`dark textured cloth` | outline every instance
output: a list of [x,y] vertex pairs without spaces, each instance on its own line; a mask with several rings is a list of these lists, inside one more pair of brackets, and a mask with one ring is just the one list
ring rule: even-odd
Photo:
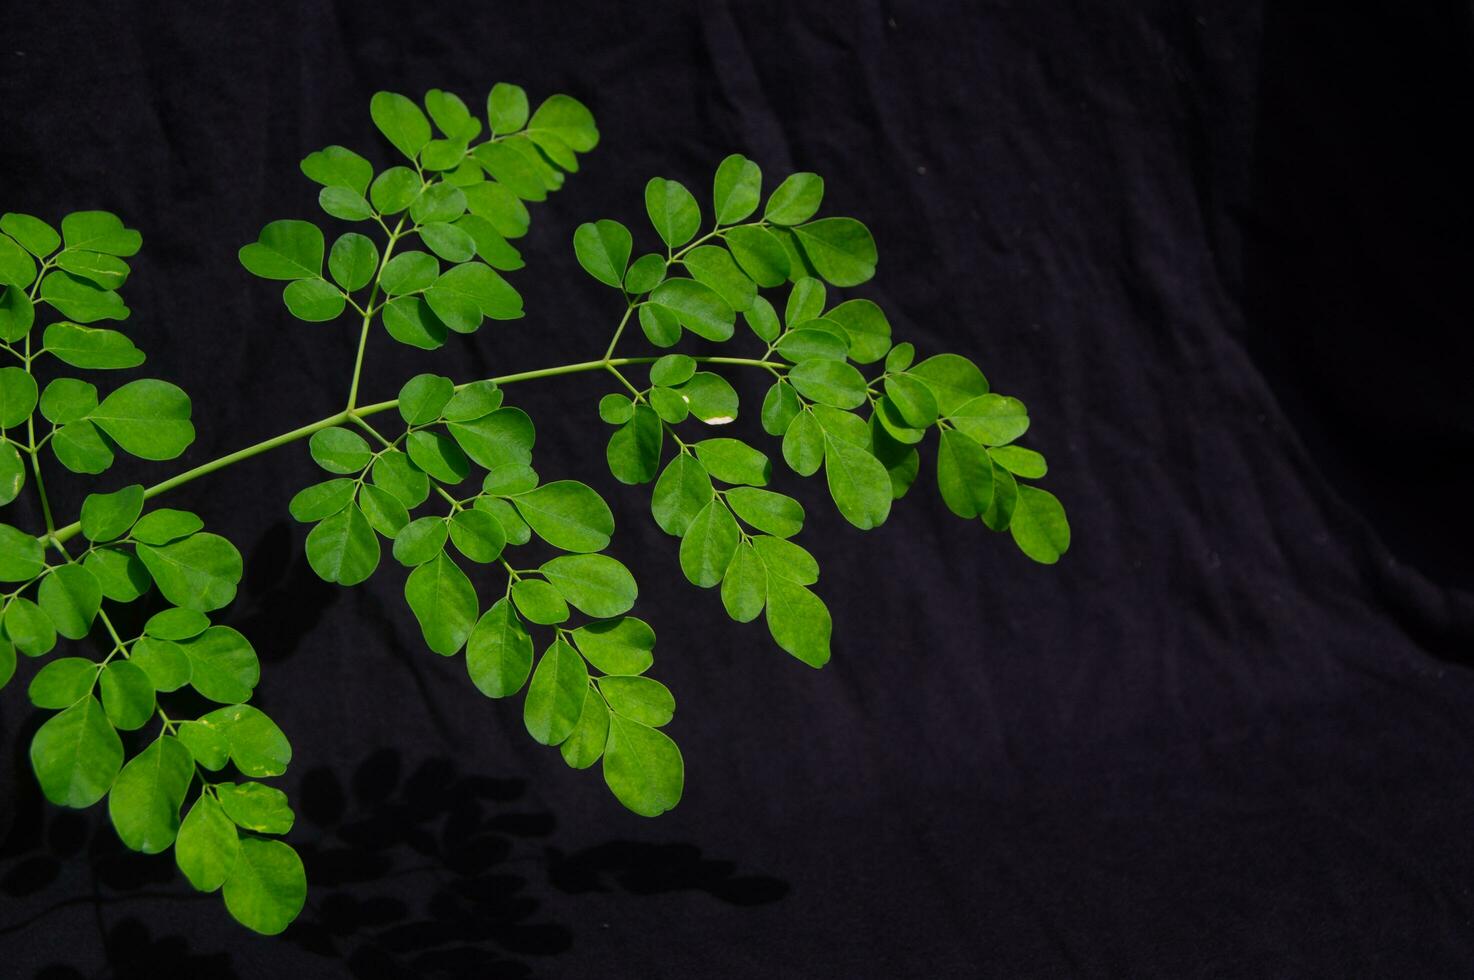
[[[674,544],[649,521],[648,493],[610,480],[594,406],[608,381],[588,375],[508,389],[539,423],[538,471],[586,480],[607,492],[620,527],[612,549],[641,580],[640,611],[659,631],[655,675],[674,688],[689,780],[679,809],[651,822],[622,811],[593,772],[574,772],[524,733],[519,702],[488,702],[469,684],[462,661],[426,651],[389,562],[368,586],[344,591],[314,578],[284,504],[315,472],[300,443],[170,493],[242,546],[247,580],[224,620],[248,633],[264,660],[258,700],[290,733],[296,757],[286,778],[312,888],[302,919],[280,938],[255,938],[182,880],[169,860],[126,853],[100,811],[64,813],[40,800],[24,752],[41,715],[23,697],[31,663],[0,697],[0,975],[63,977],[1468,977],[1474,960],[1474,566],[1468,558],[1474,461],[1471,199],[1474,47],[1467,4],[1050,3],[499,5],[426,3],[5,4],[0,20],[0,211],[114,210],[146,237],[126,294],[150,371],[190,390],[200,438],[179,463],[118,466],[101,484],[153,480],[336,410],[344,398],[357,329],[292,321],[273,286],[245,274],[234,252],[272,218],[324,219],[296,162],[332,142],[391,161],[366,114],[375,89],[461,91],[475,109],[495,80],[577,95],[598,115],[602,144],[535,216],[518,285],[530,314],[425,355],[373,336],[363,386],[368,399],[390,398],[409,373],[435,369],[461,380],[598,356],[619,314],[617,299],[577,268],[568,241],[578,221],[618,217],[650,247],[641,189],[652,174],[683,180],[704,199],[722,156],[744,151],[774,180],[795,168],[826,176],[826,212],[865,219],[880,243],[879,275],[862,289],[923,354],[952,349],[975,357],[998,390],[1023,398],[1075,532],[1066,560],[1047,569],[939,504],[928,447],[923,478],[882,529],[860,534],[837,517],[818,481],[779,480],[800,489],[836,630],[833,663],[816,673],[682,581]],[[87,483],[56,477],[59,510],[72,515]],[[756,415],[759,379],[738,378],[747,414]]]

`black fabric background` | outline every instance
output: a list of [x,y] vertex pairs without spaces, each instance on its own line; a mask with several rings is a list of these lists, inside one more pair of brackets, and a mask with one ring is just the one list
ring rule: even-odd
[[[1474,743],[1471,354],[1474,28],[1467,4],[1035,3],[605,5],[388,3],[6,4],[0,20],[0,206],[53,217],[87,206],[114,209],[146,236],[127,295],[152,371],[192,391],[200,437],[181,463],[113,470],[108,485],[151,480],[332,411],[342,402],[356,330],[291,321],[272,286],[242,272],[234,251],[274,217],[322,218],[297,160],[334,141],[389,159],[366,114],[373,90],[459,90],[474,106],[497,79],[579,96],[596,111],[604,141],[534,219],[519,287],[530,315],[423,356],[374,337],[364,390],[383,399],[419,369],[466,379],[598,355],[613,325],[610,295],[576,268],[568,240],[577,222],[610,215],[644,231],[641,186],[656,173],[705,189],[721,156],[740,149],[774,175],[810,168],[828,177],[826,212],[861,216],[881,244],[880,274],[862,289],[924,353],[953,349],[975,356],[997,388],[1025,399],[1076,535],[1058,568],[1034,566],[1004,540],[949,517],[926,476],[883,529],[861,535],[836,516],[816,483],[799,483],[838,628],[832,665],[814,673],[682,581],[671,542],[647,519],[648,491],[617,489],[603,468],[597,376],[526,385],[510,393],[539,420],[539,469],[606,488],[620,525],[613,552],[633,567],[660,637],[655,674],[674,687],[689,782],[680,808],[652,822],[620,810],[594,773],[575,773],[524,735],[518,704],[488,702],[419,640],[391,564],[363,589],[326,587],[308,571],[284,503],[314,472],[301,445],[254,460],[172,494],[241,545],[248,577],[226,620],[249,633],[265,661],[259,700],[288,730],[298,755],[287,778],[313,889],[300,923],[276,940],[249,936],[161,860],[127,854],[100,813],[68,814],[42,804],[24,754],[38,720],[16,679],[0,700],[0,973],[6,976],[415,977],[1465,977],[1474,962]],[[54,478],[69,515],[83,488]]]

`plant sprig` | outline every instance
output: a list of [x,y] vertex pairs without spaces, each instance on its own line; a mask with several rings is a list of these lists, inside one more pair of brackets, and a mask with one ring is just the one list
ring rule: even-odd
[[[533,111],[522,88],[502,82],[491,90],[483,118],[452,94],[432,89],[420,104],[393,92],[374,95],[369,115],[404,162],[381,169],[351,149],[331,145],[302,160],[326,215],[359,226],[329,240],[313,221],[271,221],[239,257],[252,274],[284,283],[283,304],[296,319],[328,325],[352,314],[359,334],[342,410],[159,481],[88,495],[77,520],[57,526],[45,488],[43,463],[88,476],[106,472],[120,451],[148,460],[176,459],[194,440],[191,399],[162,379],[134,379],[101,395],[93,382],[55,371],[135,369],[145,357],[125,331],[93,325],[129,317],[119,293],[142,237],[107,211],[74,212],[54,227],[28,214],[0,216],[0,351],[13,362],[0,367],[0,507],[33,486],[45,530],[0,529],[0,687],[24,657],[48,658],[60,641],[98,641],[93,654],[46,659],[26,688],[33,705],[54,712],[32,739],[31,761],[48,800],[77,808],[105,799],[123,843],[150,854],[169,849],[192,886],[222,893],[229,914],[258,933],[280,933],[301,911],[307,888],[301,860],[283,839],[294,819],[286,794],[262,781],[283,774],[292,756],[286,734],[250,701],[260,679],[259,659],[245,636],[210,617],[232,601],[243,570],[239,552],[190,511],[146,507],[151,499],[243,460],[300,440],[327,477],[295,493],[287,508],[305,525],[308,563],[322,579],[349,587],[369,579],[389,554],[406,572],[403,593],[431,651],[464,658],[470,682],[492,699],[522,694],[525,729],[576,769],[600,765],[605,783],[627,809],[652,817],[678,804],[686,778],[680,749],[664,731],[677,706],[670,690],[651,676],[655,630],[632,614],[639,588],[627,566],[607,553],[615,528],[611,510],[594,487],[568,479],[545,480],[533,466],[534,420],[504,399],[511,384],[595,371],[616,383],[596,409],[612,430],[605,458],[616,482],[652,485],[651,517],[678,541],[682,574],[700,588],[718,588],[726,614],[741,623],[763,616],[777,645],[814,668],[830,660],[832,627],[813,555],[796,542],[808,516],[799,501],[776,489],[769,455],[740,439],[709,432],[739,417],[739,396],[720,369],[757,370],[771,381],[759,415],[787,467],[803,478],[821,472],[840,515],[862,530],[879,526],[919,477],[920,449],[936,431],[936,483],[948,509],[1010,535],[1030,559],[1053,563],[1069,546],[1070,528],[1058,500],[1030,482],[1047,475],[1043,456],[1016,443],[1030,425],[1023,403],[995,392],[971,360],[944,352],[919,361],[873,301],[827,294],[869,281],[879,260],[870,230],[852,217],[818,217],[825,185],[815,173],[790,174],[764,200],[759,165],[735,154],[716,168],[707,231],[695,196],[676,180],[651,179],[644,206],[661,247],[634,257],[634,234],[608,218],[578,226],[572,241],[581,268],[620,294],[621,310],[601,357],[460,384],[434,373],[409,378],[394,399],[360,404],[360,384],[377,323],[394,342],[432,351],[490,321],[521,318],[523,299],[506,277],[524,266],[514,242],[529,229],[529,207],[558,189],[600,139],[591,112],[574,98],[555,94]],[[736,341],[739,313],[754,349],[732,356],[674,351],[688,333],[710,344]],[[151,613],[131,638],[119,631],[108,607],[144,602]],[[620,355],[633,323],[656,352]],[[203,699],[219,706],[188,718],[180,705]]]

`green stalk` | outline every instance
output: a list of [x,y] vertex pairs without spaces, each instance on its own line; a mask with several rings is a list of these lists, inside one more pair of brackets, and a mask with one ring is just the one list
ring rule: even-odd
[[[150,499],[198,478],[279,447],[309,437],[317,431],[367,416],[398,408],[399,399],[392,399],[341,411],[192,468],[145,489],[145,499]],[[544,378],[635,365],[652,363],[659,358],[648,356],[593,360],[522,372],[487,379],[500,386]],[[693,358],[699,363],[705,363],[772,368],[771,362],[745,358],[703,356]],[[56,542],[65,542],[79,533],[81,524],[77,521],[55,530],[49,537]],[[457,385],[457,390],[467,387],[470,383]]]

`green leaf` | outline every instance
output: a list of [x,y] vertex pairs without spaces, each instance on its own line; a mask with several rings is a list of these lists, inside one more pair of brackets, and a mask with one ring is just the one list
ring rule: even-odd
[[766,568],[750,542],[740,542],[722,579],[721,596],[724,607],[731,618],[738,622],[750,622],[761,613],[765,605],[767,585]]
[[199,765],[211,771],[217,771],[224,768],[230,758],[230,743],[224,730],[212,724],[196,720],[178,723],[175,729],[175,734],[190,751]]
[[395,537],[393,553],[395,560],[408,567],[422,565],[440,554],[448,538],[448,523],[444,518],[427,516],[410,521]]
[[625,807],[642,816],[653,817],[672,809],[680,800],[684,783],[684,763],[677,745],[661,732],[615,715],[610,717],[610,728],[603,763],[603,773],[607,785]]
[[372,528],[388,538],[392,538],[408,524],[410,518],[404,505],[389,492],[372,485],[365,485],[359,490],[358,504]]
[[805,514],[802,505],[796,500],[783,494],[751,487],[735,487],[726,493],[727,503],[737,516],[759,530],[780,537],[791,537],[802,529]]
[[429,123],[424,114],[412,100],[396,93],[381,91],[373,96],[370,106],[370,113],[376,127],[401,153],[413,160],[429,141],[431,136]]
[[948,416],[957,429],[986,446],[999,446],[1009,443],[1023,435],[1029,427],[1029,419],[1024,404],[1015,398],[990,393],[973,398],[949,412]]
[[346,299],[338,288],[321,278],[297,280],[288,284],[283,291],[283,300],[290,313],[295,317],[306,322],[329,322],[341,315],[346,305]]
[[[837,306],[825,314],[825,319],[838,324],[849,337],[849,356],[858,363],[872,363],[886,356],[891,346],[891,325],[879,306],[867,299],[852,299]],[[887,361],[887,370],[902,371],[904,367],[893,367]]]
[[0,231],[11,237],[38,258],[45,258],[55,251],[61,242],[60,235],[46,222],[36,217],[21,213],[7,213],[0,216]]
[[3,620],[4,634],[16,648],[28,656],[35,657],[43,655],[53,649],[56,643],[56,632],[51,620],[41,608],[30,600],[23,597],[14,597],[6,607]]
[[744,311],[750,308],[757,295],[755,284],[737,264],[727,249],[714,245],[701,245],[689,250],[682,260],[692,278],[710,287],[734,310]]
[[478,617],[478,604],[475,592],[464,572],[443,551],[430,561],[415,568],[405,585],[405,596],[420,625],[427,644],[434,652],[447,656],[455,654],[465,643]]
[[161,545],[193,534],[204,527],[203,521],[194,513],[170,508],[160,508],[146,514],[137,521],[132,530],[132,537],[137,541],[151,545]]
[[53,804],[81,809],[99,802],[112,786],[123,762],[123,746],[96,698],[89,696],[51,718],[36,733],[31,743],[30,759],[43,793]]
[[526,682],[531,670],[533,655],[532,641],[508,598],[501,598],[479,619],[467,642],[466,666],[473,683],[486,696],[496,698],[506,697],[519,691]]
[[1001,531],[1008,528],[1014,515],[1019,497],[1020,486],[1009,472],[1001,466],[995,463],[993,468],[994,491],[992,504],[982,516],[983,523],[994,531]]
[[199,635],[209,627],[210,623],[208,617],[198,611],[179,608],[167,608],[153,615],[144,623],[144,634],[150,636],[166,640],[187,640]]
[[744,220],[756,210],[761,197],[761,171],[757,164],[739,154],[733,154],[724,159],[717,169],[714,180],[713,203],[716,220],[719,225],[728,225]]
[[221,608],[233,600],[242,572],[241,555],[227,539],[211,533],[197,533],[187,538],[160,546],[138,544],[136,551],[166,599],[178,606],[204,611]]
[[234,865],[240,848],[238,832],[215,799],[202,793],[180,825],[175,845],[176,863],[194,888],[204,892],[212,892],[222,886]]
[[39,540],[33,536],[9,525],[0,524],[0,582],[26,582],[40,574],[45,567],[44,552]]
[[823,429],[811,413],[804,411],[794,417],[783,437],[782,452],[785,460],[792,469],[801,476],[812,476],[823,463],[824,451],[824,436]]
[[495,269],[509,271],[523,268],[525,264],[520,252],[510,244],[489,220],[478,215],[470,214],[457,219],[454,226],[469,235],[474,244],[476,254]]
[[647,183],[645,191],[645,205],[652,225],[668,247],[676,248],[690,241],[699,229],[701,218],[699,207],[693,195],[679,182],[655,176]]
[[709,588],[718,584],[730,563],[740,537],[739,529],[729,510],[720,499],[712,499],[693,519],[683,536],[679,551],[679,558],[682,569],[689,581],[702,588]]
[[411,250],[395,255],[385,265],[380,277],[380,285],[388,295],[395,296],[422,291],[434,283],[440,272],[439,262],[432,256],[423,252]]
[[79,211],[64,216],[61,223],[62,238],[69,249],[87,250],[123,257],[135,255],[141,246],[141,235],[135,230],[126,228],[116,215],[105,211]]
[[313,459],[322,469],[334,474],[357,474],[370,464],[374,455],[364,438],[357,433],[344,427],[335,426],[315,431],[309,441],[309,451]]
[[675,709],[675,699],[667,687],[651,678],[636,676],[616,676],[598,678],[598,686],[612,711],[623,718],[654,728],[662,727],[672,720]]
[[483,482],[483,492],[487,494],[504,494],[508,495],[524,493],[533,489],[538,485],[539,477],[535,470],[523,464],[512,463],[496,467],[489,471]]
[[464,452],[450,437],[438,431],[418,430],[409,434],[406,442],[411,460],[431,477],[444,484],[453,485],[462,482],[469,473],[469,462]]
[[189,682],[193,667],[184,652],[175,642],[145,636],[136,641],[131,650],[129,662],[143,670],[155,690],[166,692],[177,690]]
[[0,369],[0,428],[15,428],[25,423],[35,410],[38,400],[38,386],[32,375],[19,367],[7,366]]
[[572,636],[574,642],[588,661],[606,674],[641,674],[653,664],[652,652],[656,639],[653,630],[641,619],[626,616],[616,619],[590,623],[573,631]]
[[843,409],[855,408],[865,403],[867,386],[864,377],[852,366],[847,363],[825,359],[814,359],[797,364],[788,374],[788,379],[801,395],[821,404]]
[[628,396],[618,393],[611,393],[603,396],[600,401],[598,409],[601,420],[607,423],[617,425],[627,421],[634,415],[634,405]]
[[155,379],[141,379],[128,383],[109,394],[89,416],[90,420],[110,436],[122,449],[139,458],[151,460],[168,460],[179,456],[194,440],[195,430],[190,420],[191,403],[188,395],[175,385]]
[[369,190],[369,198],[374,207],[384,215],[396,214],[407,209],[419,195],[422,189],[421,179],[414,170],[401,166],[397,166],[384,171],[375,178]]
[[345,477],[339,477],[306,487],[293,496],[289,504],[289,511],[295,520],[306,523],[313,523],[340,512],[353,500],[357,487],[356,482]]
[[652,389],[648,396],[650,406],[661,420],[673,424],[677,424],[686,420],[690,414],[690,408],[683,395],[674,389],[656,386]]
[[808,220],[816,213],[822,201],[824,189],[824,180],[815,173],[801,172],[790,175],[770,195],[764,214],[765,220],[778,225],[795,225]]
[[322,233],[315,225],[305,221],[286,219],[271,222],[262,229],[257,242],[242,247],[239,252],[239,260],[246,269],[258,277],[277,280],[292,280],[316,278],[320,276],[325,245]]
[[477,251],[476,240],[466,231],[455,225],[445,222],[433,222],[421,226],[420,233],[422,239],[432,252],[448,262],[458,263],[465,262],[473,258]]
[[109,815],[119,837],[130,849],[149,854],[161,853],[173,844],[180,825],[180,809],[194,773],[194,761],[189,751],[175,738],[165,735],[158,738],[127,764],[118,775],[109,795],[108,805]]
[[27,698],[38,708],[57,710],[69,707],[91,694],[100,674],[98,664],[90,660],[76,657],[67,657],[50,661],[38,671],[27,688]]
[[529,416],[519,408],[505,407],[468,421],[448,423],[447,429],[469,457],[488,470],[509,465],[530,465],[535,438],[535,428]]
[[514,503],[519,514],[543,540],[564,551],[586,553],[601,551],[607,546],[614,529],[614,520],[608,506],[598,494],[586,485],[573,481],[554,481],[514,498]]
[[790,291],[785,308],[784,319],[786,324],[793,326],[821,317],[827,298],[827,291],[822,281],[809,277],[803,277],[796,281]]
[[1015,475],[1030,479],[1039,479],[1047,475],[1048,468],[1045,458],[1038,452],[1014,445],[989,448],[988,453],[991,459]]
[[659,347],[671,347],[679,341],[681,332],[680,322],[672,310],[646,303],[638,307],[638,319],[643,332],[651,343]]
[[37,597],[38,603],[52,621],[58,633],[70,639],[81,639],[88,634],[99,610],[102,597],[101,588],[95,576],[83,566],[75,564],[57,566],[39,585]]
[[788,280],[790,269],[789,258],[781,240],[765,228],[750,226],[730,228],[723,236],[738,266],[759,286],[766,288],[777,287]]
[[542,745],[556,745],[567,739],[577,725],[588,690],[588,675],[582,656],[559,635],[544,653],[533,675],[524,704],[524,723],[530,735]]
[[328,269],[334,281],[345,290],[352,292],[368,285],[377,269],[380,257],[376,244],[366,236],[350,232],[339,237],[333,246],[328,258]]
[[35,316],[34,306],[22,287],[0,285],[0,340],[13,343],[22,340],[29,332],[34,322]]
[[470,383],[462,387],[455,393],[442,411],[442,416],[449,421],[468,421],[481,418],[497,410],[503,403],[503,393],[493,381],[483,380]]
[[514,583],[511,590],[511,597],[518,611],[529,620],[540,625],[555,625],[566,621],[571,615],[566,601],[551,583],[541,580],[524,578]]
[[398,397],[398,410],[401,417],[407,424],[412,426],[425,425],[435,421],[441,417],[441,412],[454,394],[454,384],[449,378],[427,373],[414,376],[401,387]]
[[829,661],[832,624],[830,615],[824,603],[807,588],[780,576],[769,575],[767,587],[767,622],[771,634],[780,647],[801,661],[813,667],[821,667]]
[[888,376],[885,381],[886,391],[906,424],[914,428],[925,429],[937,420],[937,405],[929,386],[919,379],[901,373]]
[[542,201],[546,199],[548,187],[543,174],[548,165],[536,156],[535,147],[532,154],[525,153],[523,148],[527,141],[520,139],[498,143],[485,143],[475,148],[474,155],[476,160],[497,183],[509,190],[519,198],[530,201]]
[[408,508],[416,507],[427,499],[429,491],[429,480],[427,475],[412,463],[407,454],[398,450],[386,450],[373,462],[372,477],[374,485],[391,493]]
[[1018,547],[1031,559],[1044,564],[1053,564],[1068,550],[1070,543],[1070,527],[1063,507],[1055,496],[1039,488],[1023,485],[1018,487],[1018,496],[1009,529]]
[[802,409],[802,405],[792,387],[780,379],[772,385],[765,396],[760,416],[764,431],[773,436],[781,436],[785,434],[789,426]]
[[624,278],[624,289],[628,294],[637,295],[651,291],[663,280],[667,271],[667,264],[663,257],[654,253],[647,253],[636,260],[629,266]]
[[255,932],[265,935],[278,935],[296,918],[306,901],[306,880],[302,862],[293,849],[281,841],[244,836],[239,840],[238,853],[223,884],[223,896],[228,910],[235,919]]
[[323,187],[319,194],[319,205],[326,214],[345,221],[364,221],[374,217],[374,209],[363,193],[344,187]]
[[576,257],[582,268],[598,281],[615,288],[621,288],[625,271],[632,248],[632,238],[628,228],[616,221],[604,219],[597,222],[581,224],[575,231],[573,240]]
[[225,813],[237,826],[256,833],[269,834],[286,834],[296,819],[284,792],[260,783],[227,783],[216,784],[217,797]]
[[6,235],[0,235],[0,282],[22,289],[30,286],[37,274],[36,265],[30,254],[15,241]]
[[134,730],[142,727],[153,719],[156,707],[155,688],[149,675],[141,666],[129,661],[118,660],[108,664],[101,674],[100,685],[103,705],[108,718],[115,727],[122,730]]
[[835,217],[822,219],[798,226],[794,231],[806,256],[823,278],[834,285],[847,287],[861,284],[874,276],[877,257],[875,242],[868,229],[860,222],[850,218]]
[[533,135],[544,134],[554,137],[575,151],[582,153],[591,151],[598,144],[599,136],[592,113],[579,101],[567,95],[555,94],[544,101],[533,114],[527,125],[528,132]]
[[105,290],[115,290],[125,284],[130,272],[129,266],[119,258],[98,252],[69,249],[57,254],[54,262],[58,267]]
[[874,528],[883,523],[888,515],[893,497],[890,478],[885,467],[867,449],[826,432],[824,457],[826,478],[831,495],[842,515],[855,526],[863,530]]
[[482,316],[496,320],[517,319],[524,315],[521,296],[495,270],[478,262],[468,262],[453,267],[440,276],[426,293],[426,299],[438,317],[450,328],[462,333],[472,332],[479,327]]
[[465,213],[467,203],[464,192],[458,187],[450,183],[443,182],[429,184],[410,206],[410,217],[423,227],[433,224],[455,221]]
[[[914,345],[908,342],[904,342],[892,348],[885,356],[885,371],[890,372],[901,372],[907,370],[914,363],[915,353]],[[831,316],[838,311],[831,311]]]
[[16,658],[14,646],[4,637],[0,635],[0,689],[4,688],[13,676],[16,668]]
[[256,653],[247,639],[233,628],[217,625],[210,627],[196,637],[179,643],[191,666],[190,685],[203,696],[213,701],[226,704],[238,704],[249,699],[260,677],[260,666]]
[[450,538],[461,553],[473,561],[484,563],[495,561],[502,553],[507,543],[504,528],[496,518],[487,512],[472,509],[459,511],[450,519],[448,529]]
[[651,365],[649,371],[652,384],[664,386],[672,386],[682,384],[694,375],[697,365],[695,359],[683,354],[672,354],[661,357]]
[[664,428],[661,419],[653,409],[642,404],[634,407],[632,418],[619,427],[611,436],[606,451],[607,463],[612,474],[621,482],[627,484],[641,484],[653,479],[659,468]]
[[816,359],[844,361],[848,353],[848,344],[843,335],[826,328],[827,321],[822,319],[805,321],[808,326],[791,329],[779,339],[776,348],[783,357],[795,363]]
[[424,103],[435,124],[448,138],[472,139],[481,132],[481,124],[479,119],[473,119],[464,101],[454,94],[437,89],[431,89],[425,94]]
[[590,694],[585,696],[579,718],[572,733],[559,746],[562,757],[571,768],[584,769],[591,767],[602,756],[608,735],[609,713],[603,698]]
[[433,312],[426,301],[421,296],[405,296],[390,301],[382,308],[382,322],[387,332],[400,343],[426,350],[434,350],[443,345],[447,335],[447,328]]
[[937,403],[939,413],[944,417],[949,417],[964,404],[977,397],[989,393],[988,382],[976,365],[966,358],[955,354],[940,354],[929,358],[910,368],[909,374],[920,379],[930,387]]
[[521,130],[527,121],[529,112],[528,100],[524,88],[513,84],[499,82],[494,85],[489,94],[487,105],[488,119],[492,132],[498,135],[504,135]]
[[771,474],[771,466],[766,455],[735,438],[715,438],[699,441],[695,446],[696,455],[712,477],[730,484],[765,485]]
[[151,580],[146,568],[134,553],[113,548],[101,548],[92,551],[83,560],[83,565],[97,577],[105,597],[120,602],[130,602],[141,596],[151,586]]
[[366,192],[373,177],[373,168],[370,162],[351,150],[337,145],[331,145],[321,150],[311,153],[300,164],[301,171],[311,180],[327,187],[339,187],[351,189],[361,195]]
[[941,431],[937,460],[937,482],[944,502],[952,512],[961,517],[970,519],[978,517],[988,510],[992,502],[994,487],[991,463],[983,447],[968,436],[955,430]]
[[98,403],[96,386],[71,378],[57,378],[48,383],[40,398],[40,409],[43,417],[60,425],[76,421],[85,417],[95,409]]
[[15,500],[23,488],[25,480],[25,466],[16,447],[8,442],[0,443],[0,506],[4,506]]
[[683,326],[705,339],[719,342],[730,339],[734,331],[735,313],[731,305],[709,286],[691,279],[678,278],[667,280],[654,289],[650,296],[650,302],[669,310]]
[[668,464],[656,484],[652,496],[652,514],[657,523],[666,533],[679,537],[684,535],[693,520],[713,498],[714,490],[706,468],[693,456],[681,452]]
[[351,504],[340,511],[324,519],[309,532],[304,546],[309,564],[317,575],[326,581],[348,586],[356,585],[366,580],[377,567],[380,559],[380,547],[375,532],[358,504]]
[[281,730],[266,714],[247,704],[235,704],[215,710],[201,717],[198,721],[224,732],[230,746],[231,759],[244,775],[259,778],[280,775],[286,771],[292,756],[291,746]]
[[144,362],[145,356],[124,333],[112,330],[86,327],[64,321],[59,321],[48,326],[43,334],[43,343],[46,349],[64,363],[75,367],[87,369],[118,369],[134,367]]
[[573,607],[591,617],[606,618],[618,616],[628,611],[634,604],[638,591],[634,578],[623,564],[608,556],[599,554],[559,556],[543,564],[539,570],[544,576]]

